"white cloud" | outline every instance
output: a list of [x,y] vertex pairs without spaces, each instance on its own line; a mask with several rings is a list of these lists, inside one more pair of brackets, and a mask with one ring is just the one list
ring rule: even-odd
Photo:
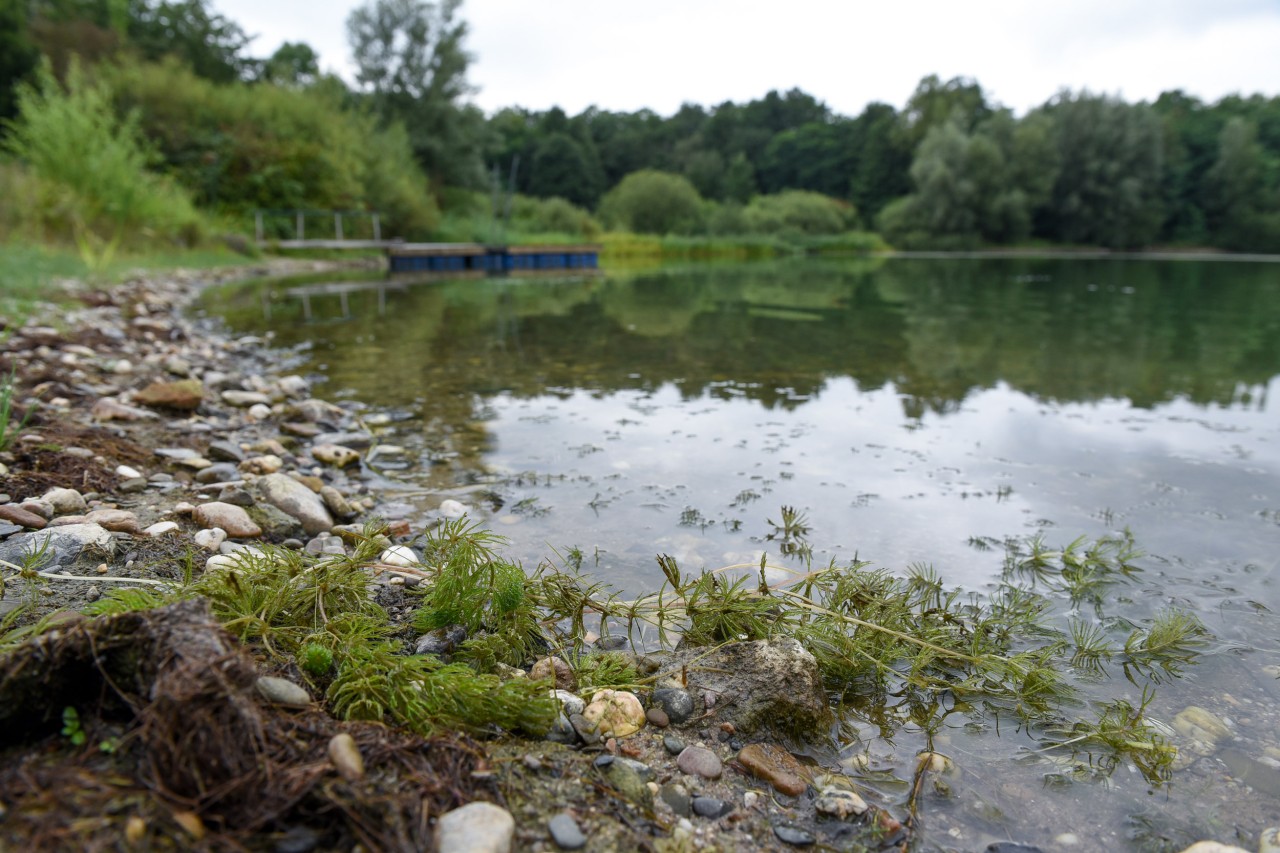
[[[1210,101],[1234,92],[1275,94],[1280,71],[1280,5],[1268,0],[1164,0],[1085,0],[1033,3],[1022,0],[981,0],[969,3],[935,0],[882,4],[795,0],[783,4],[741,0],[656,0],[642,5],[580,0],[469,0],[461,10],[470,27],[469,48],[476,57],[468,76],[480,89],[474,100],[487,110],[513,105],[542,109],[558,104],[572,114],[590,105],[625,111],[648,107],[668,115],[684,101],[710,105],[759,97],[769,90],[799,87],[849,116],[874,99],[901,106],[924,75],[975,77],[993,99],[1021,112],[1042,103],[1063,87],[1121,94],[1128,100],[1153,99],[1162,91],[1179,87]],[[357,3],[352,0],[213,0],[215,8],[258,36],[253,52],[265,56],[284,40],[307,41],[321,53],[323,66],[350,75],[344,20]]]

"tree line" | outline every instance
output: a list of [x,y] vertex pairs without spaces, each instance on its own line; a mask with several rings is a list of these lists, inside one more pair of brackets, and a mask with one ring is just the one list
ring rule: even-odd
[[[65,82],[74,57],[109,85],[120,116],[134,115],[156,168],[178,181],[204,208],[233,209],[249,206],[385,206],[390,195],[411,228],[430,231],[438,211],[473,207],[496,180],[534,199],[563,199],[578,209],[573,216],[639,232],[727,235],[786,230],[831,234],[857,227],[878,229],[895,247],[953,248],[1043,242],[1128,248],[1156,245],[1212,245],[1234,250],[1280,251],[1280,97],[1231,96],[1209,104],[1178,90],[1138,104],[1100,93],[1062,91],[1021,117],[994,102],[975,79],[925,77],[901,107],[873,102],[854,117],[837,114],[818,98],[797,89],[706,107],[687,103],[671,116],[590,108],[571,116],[559,108],[537,111],[511,107],[486,116],[469,101],[467,28],[458,0],[368,0],[346,22],[356,71],[354,86],[320,72],[317,54],[303,42],[286,43],[267,58],[249,55],[251,40],[239,25],[212,11],[205,0],[0,0],[0,119],[18,118],[22,83],[38,80],[43,56],[53,76]],[[321,156],[295,138],[307,133],[348,141],[353,127],[372,138],[397,171],[379,170],[354,150],[327,166],[348,169],[382,186],[370,192],[337,179],[320,186],[307,166]],[[235,117],[247,110],[264,125],[256,135]],[[395,181],[412,183],[419,205],[391,187]],[[251,105],[268,101],[289,120]],[[198,110],[219,104],[212,117]]]

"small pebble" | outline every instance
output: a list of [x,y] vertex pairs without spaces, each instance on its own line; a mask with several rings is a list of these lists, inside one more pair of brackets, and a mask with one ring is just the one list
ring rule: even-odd
[[692,809],[694,813],[702,817],[711,818],[717,818],[725,812],[726,802],[712,797],[700,796],[692,799]]
[[775,825],[773,828],[774,833],[777,838],[785,843],[795,846],[810,846],[816,843],[816,837],[808,832],[799,828],[787,825]]
[[690,775],[695,775],[705,779],[717,779],[723,774],[723,765],[718,756],[708,748],[697,746],[690,746],[683,750],[677,758],[677,764],[681,771]]
[[570,850],[580,849],[586,845],[587,839],[572,816],[563,812],[554,817],[548,824],[548,829],[554,841],[561,849]]
[[659,728],[666,728],[670,723],[668,715],[660,708],[654,708],[647,709],[646,718],[649,723]]

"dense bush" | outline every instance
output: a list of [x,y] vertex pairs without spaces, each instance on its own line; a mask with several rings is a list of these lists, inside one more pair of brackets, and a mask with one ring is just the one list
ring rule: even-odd
[[303,89],[265,84],[213,84],[173,62],[158,64],[121,64],[103,70],[113,87],[120,112],[137,111],[142,129],[157,147],[166,169],[193,193],[200,206],[246,220],[252,210],[307,208],[382,211],[385,235],[423,236],[438,224],[438,210],[424,175],[416,164],[405,133],[397,124],[383,129],[372,116],[349,105],[344,87],[332,82]]
[[789,190],[773,195],[764,195],[753,198],[742,213],[747,233],[782,235],[829,235],[842,233],[858,226],[857,212],[852,205],[815,192]]
[[644,234],[694,234],[701,229],[703,200],[691,183],[683,176],[652,170],[642,170],[628,175],[602,199],[599,213],[609,227],[625,229]]
[[52,230],[55,236],[73,236],[87,249],[153,236],[182,243],[197,242],[203,224],[188,195],[168,179],[149,170],[154,160],[133,114],[120,118],[112,107],[110,88],[100,82],[91,83],[76,63],[71,64],[65,86],[56,81],[48,71],[41,73],[36,84],[17,88],[18,115],[9,125],[4,147],[28,169],[26,176],[10,166],[5,180],[28,197],[27,224]]

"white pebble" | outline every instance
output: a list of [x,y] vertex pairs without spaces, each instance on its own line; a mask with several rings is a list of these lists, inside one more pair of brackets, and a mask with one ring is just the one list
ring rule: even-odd
[[197,545],[209,551],[217,552],[227,537],[226,532],[221,528],[216,527],[200,530],[194,536],[194,540]]
[[170,521],[163,521],[152,525],[145,529],[143,532],[150,536],[155,537],[176,533],[180,528],[176,522]]
[[143,476],[139,471],[131,467],[124,465],[120,465],[115,470],[116,475],[123,479],[135,479]]
[[410,547],[399,545],[385,549],[379,557],[379,562],[400,567],[410,567],[418,565],[418,556]]
[[453,499],[446,499],[440,504],[439,511],[445,517],[451,519],[457,519],[466,515],[469,511],[467,506]]
[[270,407],[262,403],[258,403],[250,407],[247,411],[248,416],[255,421],[265,420],[271,416],[272,412]]

